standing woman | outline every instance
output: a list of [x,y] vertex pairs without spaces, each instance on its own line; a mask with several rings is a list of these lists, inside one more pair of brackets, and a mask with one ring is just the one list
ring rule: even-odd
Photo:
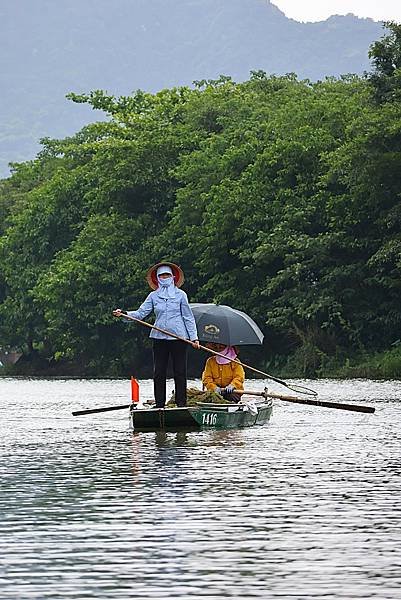
[[[155,326],[170,332],[192,342],[193,347],[199,348],[199,344],[194,316],[188,302],[187,294],[180,288],[184,280],[182,269],[174,263],[164,262],[153,266],[148,270],[146,278],[152,290],[145,300],[137,310],[127,312],[127,315],[142,320],[154,311],[156,317]],[[187,355],[188,343],[152,329],[150,336],[153,340],[154,382],[154,394],[157,408],[164,408],[166,401],[166,388],[167,368],[170,354],[172,358],[176,402],[177,406],[186,406],[187,378]],[[120,308],[113,311],[115,317],[124,316]]]

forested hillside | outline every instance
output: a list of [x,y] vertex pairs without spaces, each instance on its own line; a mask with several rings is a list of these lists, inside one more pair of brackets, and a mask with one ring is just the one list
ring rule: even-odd
[[289,19],[271,3],[263,0],[86,0],[4,0],[0,3],[1,75],[0,116],[0,175],[6,175],[8,162],[31,159],[39,149],[38,142],[41,137],[63,137],[71,134],[94,118],[88,106],[74,107],[64,99],[70,90],[79,93],[97,89],[104,89],[115,95],[128,94],[137,89],[153,92],[177,85],[189,85],[195,80],[217,78],[222,74],[231,76],[236,81],[248,80],[251,70],[263,69],[269,74],[297,73],[300,78],[308,77],[312,80],[345,73],[361,73],[368,67],[367,52],[370,43],[380,36],[381,25],[368,19],[358,19],[354,16],[334,17],[319,23],[299,23]]
[[192,301],[226,303],[249,313],[265,331],[266,343],[258,358],[266,368],[309,375],[327,373],[330,369],[383,352],[399,373],[401,264],[401,91],[400,74],[401,27],[393,24],[386,38],[372,47],[373,72],[369,80],[353,76],[316,83],[300,82],[295,76],[277,77],[254,71],[249,80],[237,84],[226,78],[201,83],[193,89],[182,87],[115,98],[100,91],[71,98],[106,112],[110,121],[91,124],[70,138],[47,141],[38,160],[19,165],[11,178],[0,183],[0,346],[21,349],[34,371],[94,374],[120,374],[145,367],[148,331],[112,320],[113,307],[136,308],[148,292],[144,277],[149,265],[161,259],[179,262],[186,273],[186,289]]

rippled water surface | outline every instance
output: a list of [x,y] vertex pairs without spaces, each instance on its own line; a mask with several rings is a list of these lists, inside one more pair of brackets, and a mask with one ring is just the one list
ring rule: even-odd
[[[130,433],[125,410],[73,418],[71,410],[129,402],[129,381],[38,380],[0,379],[1,486],[0,505],[0,599],[4,599],[179,598],[254,598],[401,599],[401,430],[401,382],[349,381],[305,382],[319,391],[319,398],[375,405],[374,415],[275,402],[272,422],[262,427],[242,430],[181,433]],[[141,381],[141,394],[151,397],[151,381]],[[254,381],[251,389],[263,389],[263,381]]]

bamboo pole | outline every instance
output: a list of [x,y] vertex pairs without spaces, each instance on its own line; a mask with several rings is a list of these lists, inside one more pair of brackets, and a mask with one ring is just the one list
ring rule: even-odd
[[[261,375],[293,391],[304,394],[313,396],[317,396],[317,392],[304,386],[291,386],[284,381],[242,362],[238,359],[231,359],[203,345],[199,344],[199,348],[207,352],[217,356],[220,356],[226,359],[241,365],[241,366]],[[181,337],[173,333],[122,312],[119,316],[136,322],[174,338],[187,343],[194,347],[194,343],[190,340]]]

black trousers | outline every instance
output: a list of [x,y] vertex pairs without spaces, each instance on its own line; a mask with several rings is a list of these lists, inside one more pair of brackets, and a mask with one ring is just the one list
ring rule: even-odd
[[188,343],[178,340],[162,340],[154,339],[153,344],[154,376],[154,391],[156,407],[161,408],[165,407],[166,397],[166,383],[168,362],[170,355],[172,358],[173,370],[173,374],[175,385],[175,396],[177,406],[186,406],[187,370],[187,355]]

